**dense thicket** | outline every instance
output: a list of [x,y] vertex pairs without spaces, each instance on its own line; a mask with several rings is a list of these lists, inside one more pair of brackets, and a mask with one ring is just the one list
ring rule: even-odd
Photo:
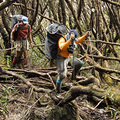
[[[89,38],[82,43],[78,45],[77,49],[73,54],[85,62],[84,66],[83,66],[78,75],[85,77],[78,78],[79,82],[75,83],[71,89],[68,88],[63,90],[70,91],[65,95],[65,99],[58,104],[61,105],[68,103],[73,100],[80,95],[84,94],[92,96],[93,101],[109,105],[108,101],[112,101],[114,103],[120,105],[119,101],[120,97],[119,92],[120,72],[120,68],[119,64],[120,60],[119,49],[120,43],[119,45],[120,37],[120,5],[119,0],[113,0],[115,1],[109,0],[21,0],[7,0],[4,2],[0,0],[0,47],[1,61],[4,59],[7,65],[7,59],[9,55],[10,57],[12,51],[8,49],[11,48],[10,41],[11,24],[10,21],[12,15],[17,14],[21,14],[25,15],[29,18],[29,22],[32,27],[32,35],[35,47],[29,52],[30,60],[30,69],[43,68],[49,66],[49,61],[45,58],[44,53],[44,45],[40,44],[44,44],[46,35],[46,29],[51,23],[55,22],[64,24],[70,29],[76,29],[80,36],[84,35],[86,31],[90,30],[92,34]],[[9,78],[13,80],[13,78],[21,79],[30,87],[36,92],[47,92],[43,89],[38,89],[32,84],[26,81],[26,79],[8,72],[3,70],[4,68],[1,62],[1,75],[6,74],[14,76]],[[57,102],[59,101],[55,99],[50,95],[49,95],[53,101]],[[48,79],[52,78],[47,75]],[[46,73],[42,76],[46,77]],[[2,75],[1,80],[2,78],[6,79]],[[82,87],[78,85],[84,85]],[[115,96],[117,92],[118,96]],[[78,120],[78,117],[74,118]],[[35,75],[38,74],[36,71]],[[44,85],[40,87],[45,87]]]

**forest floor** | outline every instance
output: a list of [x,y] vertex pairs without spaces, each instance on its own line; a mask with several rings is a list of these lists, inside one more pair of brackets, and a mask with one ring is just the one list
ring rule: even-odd
[[[56,72],[55,73],[54,69],[51,70],[47,68],[46,69],[42,69],[33,71],[25,70],[7,70],[10,72],[8,76],[8,74],[4,72],[4,74],[0,74],[0,120],[47,120],[47,106],[43,104],[41,106],[40,102],[47,104],[45,103],[50,99],[49,96],[47,94],[35,91],[34,90],[34,89],[29,86],[22,79],[15,77],[14,73],[15,74],[19,74],[20,75],[35,86],[37,88],[41,88],[41,87],[49,89],[54,89],[53,83],[46,77],[46,73],[53,71],[53,75],[52,73],[51,75],[55,76]],[[114,119],[114,113],[113,113],[105,108],[105,107],[100,106],[100,103],[93,105],[86,99],[87,97],[88,96],[84,95],[76,98],[75,101],[77,103],[79,114],[79,120],[119,120],[120,118],[120,117]],[[41,75],[37,74],[40,73]]]

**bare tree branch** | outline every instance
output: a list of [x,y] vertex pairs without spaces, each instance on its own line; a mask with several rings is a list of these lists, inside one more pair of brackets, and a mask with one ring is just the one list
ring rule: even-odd
[[119,6],[120,8],[120,4],[117,2],[112,1],[108,0],[102,0],[102,1],[112,4],[116,6]]
[[18,0],[7,0],[4,2],[0,3],[0,11],[9,6],[13,3],[17,1]]

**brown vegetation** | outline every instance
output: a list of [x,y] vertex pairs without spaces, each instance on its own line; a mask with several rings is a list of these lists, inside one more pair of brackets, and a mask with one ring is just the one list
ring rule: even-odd
[[[30,119],[34,120],[45,119],[50,120],[54,119],[57,120],[61,119],[66,120],[94,120],[99,119],[101,120],[120,119],[119,115],[120,111],[119,104],[120,106],[120,87],[120,69],[119,65],[120,59],[119,51],[120,31],[120,5],[118,0],[113,1],[107,0],[93,0],[89,1],[83,0],[34,0],[7,0],[4,2],[0,1],[0,29],[0,42],[1,40],[0,48],[0,52],[1,56],[0,61],[4,58],[7,65],[8,56],[11,57],[12,53],[9,37],[11,30],[10,25],[10,21],[11,15],[18,14],[22,14],[28,16],[30,25],[32,26],[32,33],[34,44],[34,48],[29,52],[29,56],[30,64],[29,69],[16,69],[6,68],[1,61],[0,72],[0,117],[4,120],[4,119],[11,120],[26,120]],[[74,55],[80,59],[84,61],[84,66],[80,70],[77,77],[77,81],[71,81],[71,67],[68,67],[68,78],[63,81],[62,87],[62,91],[63,99],[57,99],[55,95],[55,87],[56,89],[55,83],[57,75],[56,71],[56,67],[49,67],[49,61],[45,58],[44,53],[44,42],[46,34],[46,27],[53,22],[61,23],[66,24],[69,30],[73,28],[77,30],[80,36],[84,34],[88,30],[92,31],[92,36],[87,39],[83,43],[79,44],[77,50],[75,50]]]

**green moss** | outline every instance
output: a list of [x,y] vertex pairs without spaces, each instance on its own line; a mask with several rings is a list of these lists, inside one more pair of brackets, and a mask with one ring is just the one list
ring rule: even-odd
[[49,117],[49,120],[54,120],[52,119],[57,120],[77,120],[77,110],[76,106],[73,105],[75,104],[68,103],[70,104],[66,104],[66,105],[62,107],[56,106],[55,106],[51,108],[53,109],[49,110],[46,111]]
[[102,76],[108,85],[113,85],[113,82],[111,78],[105,73],[104,72]]
[[106,93],[108,94],[106,94],[107,96],[111,101],[113,103],[117,105],[120,105],[120,90],[118,86],[112,86],[108,88]]

